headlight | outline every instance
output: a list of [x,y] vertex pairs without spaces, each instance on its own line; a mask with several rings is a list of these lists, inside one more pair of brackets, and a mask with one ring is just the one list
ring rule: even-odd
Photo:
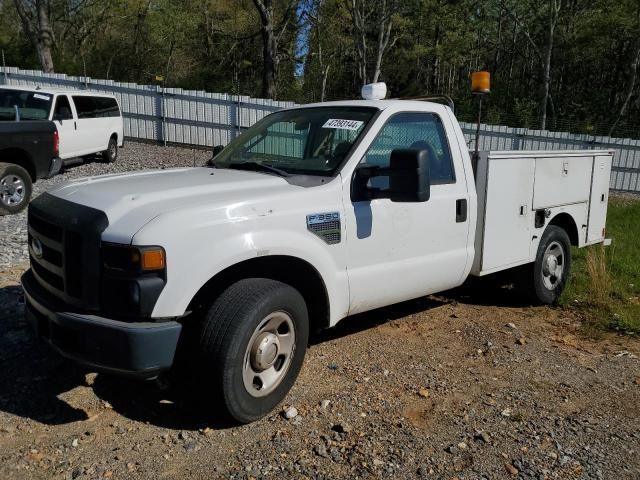
[[102,269],[101,292],[101,310],[117,317],[149,317],[166,282],[166,257],[165,250],[159,246],[133,246],[103,243],[101,249]]
[[103,244],[102,249],[102,258],[103,266],[108,269],[126,272],[139,272],[164,270],[166,266],[166,258],[164,248],[157,246],[150,246],[138,247],[109,244]]

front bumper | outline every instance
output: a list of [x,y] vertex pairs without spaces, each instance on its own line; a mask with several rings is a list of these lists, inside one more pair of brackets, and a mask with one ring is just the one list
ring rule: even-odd
[[173,364],[175,354],[182,327],[180,323],[172,321],[158,323],[150,322],[125,322],[92,315],[65,311],[65,305],[57,302],[39,284],[29,269],[22,277],[22,283],[26,298],[25,313],[28,322],[32,324],[38,336],[44,340],[63,356],[98,371],[102,371],[141,378],[153,378],[163,371],[170,369]]

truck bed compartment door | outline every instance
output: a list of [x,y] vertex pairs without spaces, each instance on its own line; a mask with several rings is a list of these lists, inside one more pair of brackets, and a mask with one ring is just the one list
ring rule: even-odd
[[611,164],[612,156],[595,156],[593,163],[593,176],[590,199],[587,238],[587,243],[596,242],[604,239],[604,231],[606,220],[610,180]]
[[533,180],[534,182],[535,163],[533,158],[519,158],[515,159],[490,159],[487,183],[486,201],[482,258],[482,270],[486,271],[497,270],[516,264],[525,262],[529,258],[531,238],[530,226],[531,227]]
[[533,205],[533,209],[539,209],[588,201],[592,162],[590,157],[568,156],[562,157],[536,158],[535,181]]

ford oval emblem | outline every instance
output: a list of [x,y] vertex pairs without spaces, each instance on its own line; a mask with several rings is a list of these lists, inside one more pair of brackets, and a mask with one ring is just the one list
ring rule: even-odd
[[43,254],[43,246],[41,242],[38,238],[33,238],[31,244],[34,255],[38,258],[41,258]]

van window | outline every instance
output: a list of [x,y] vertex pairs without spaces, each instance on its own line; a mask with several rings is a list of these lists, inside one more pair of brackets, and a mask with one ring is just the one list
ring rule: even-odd
[[112,98],[108,97],[78,96],[73,96],[73,100],[76,106],[76,109],[78,113],[78,118],[83,119],[92,118],[115,117],[121,116],[116,100]]
[[54,112],[54,119],[61,120],[66,120],[73,119],[73,117],[69,101],[67,95],[59,95],[56,100],[56,104]]
[[92,97],[84,96],[73,96],[73,101],[76,107],[77,114],[79,119],[94,118],[94,103]]
[[94,97],[95,109],[95,113],[97,117],[116,117],[120,116],[120,111],[117,103],[114,98],[106,97]]

